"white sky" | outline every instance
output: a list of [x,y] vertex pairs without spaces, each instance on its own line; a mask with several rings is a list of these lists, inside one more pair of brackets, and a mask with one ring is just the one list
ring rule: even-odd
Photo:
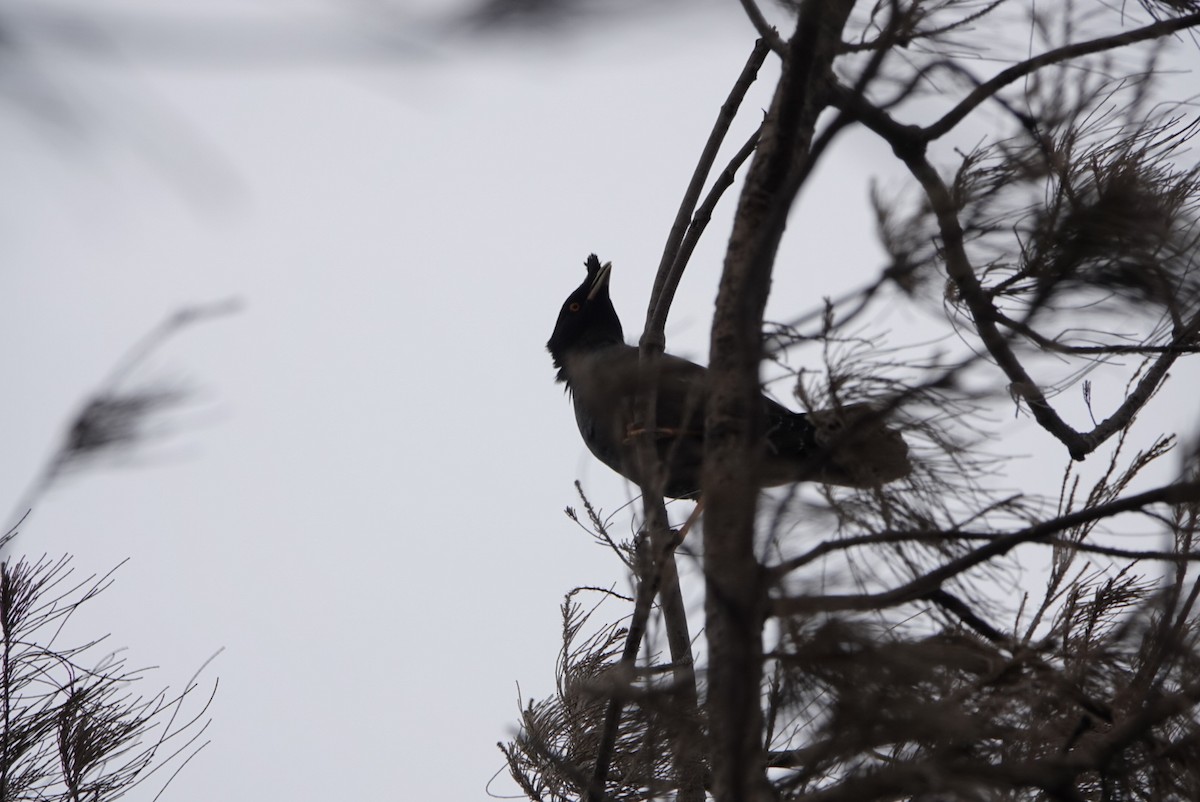
[[[586,453],[544,347],[562,299],[582,279],[582,260],[592,250],[615,263],[613,294],[630,339],[636,338],[664,237],[712,121],[753,42],[753,32],[732,3],[728,10],[583,26],[554,43],[530,36],[421,45],[392,58],[230,58],[224,63],[155,44],[154,29],[111,27],[120,57],[75,54],[49,44],[46,29],[30,28],[27,54],[76,121],[64,128],[11,108],[0,114],[6,191],[0,199],[0,238],[7,267],[0,275],[4,438],[0,482],[14,506],[73,411],[131,343],[180,306],[234,297],[242,313],[191,329],[169,343],[138,376],[195,388],[195,400],[165,419],[170,431],[115,467],[74,476],[43,498],[15,546],[30,555],[72,553],[79,574],[103,573],[127,557],[114,586],[86,608],[66,635],[82,641],[108,631],[132,666],[155,665],[141,692],[180,686],[220,648],[201,680],[221,679],[207,747],[168,791],[173,800],[410,798],[481,799],[517,716],[517,682],[526,699],[551,692],[562,595],[577,584],[625,587],[621,566],[564,518],[577,476],[608,511],[628,499],[628,489]],[[792,226],[771,305],[780,318],[869,278],[881,264],[866,197],[870,177],[894,169],[887,151],[851,138],[823,169]],[[702,360],[732,193],[683,283],[668,331],[670,350]],[[267,0],[249,10],[237,3],[207,4],[207,18],[298,22]],[[739,146],[769,101],[769,68],[729,140]],[[897,311],[888,325],[919,323],[924,313]],[[88,8],[138,11],[139,3],[93,2]],[[132,798],[151,799],[155,783]],[[493,790],[515,791],[503,777]]]

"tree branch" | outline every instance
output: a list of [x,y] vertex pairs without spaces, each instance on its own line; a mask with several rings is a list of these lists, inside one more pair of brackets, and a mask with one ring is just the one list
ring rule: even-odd
[[[632,672],[646,628],[655,593],[659,595],[671,656],[675,687],[683,702],[674,739],[676,780],[682,802],[702,802],[704,795],[702,763],[698,748],[698,697],[687,614],[674,557],[675,534],[671,531],[662,495],[662,471],[651,438],[642,439],[637,454],[643,468],[641,475],[649,478],[642,487],[644,522],[643,556],[637,561],[638,590],[633,619],[626,637],[621,665]],[[722,108],[682,200],[666,244],[653,287],[640,347],[640,358],[647,367],[639,401],[645,427],[652,431],[656,425],[657,387],[654,377],[654,360],[665,350],[665,321],[682,273],[703,225],[688,224],[719,149],[743,99],[769,50],[763,40],[758,41]],[[588,794],[589,802],[603,800],[612,753],[617,740],[624,699],[615,697],[609,702]],[[719,179],[709,199],[714,206],[727,183]]]
[[769,24],[754,0],[741,0],[744,11],[760,36],[760,40],[768,44],[769,48],[782,57],[786,51],[786,44],[780,36],[776,28]]
[[1025,337],[1043,349],[1055,353],[1081,355],[1109,355],[1132,354],[1138,355],[1159,354],[1173,354],[1180,355],[1200,352],[1200,345],[1188,344],[1183,336],[1176,336],[1170,344],[1158,346],[1144,344],[1136,345],[1106,345],[1082,346],[1066,345],[1039,332],[1026,323],[1011,318],[998,309],[996,315],[997,323]]
[[984,562],[1006,554],[1019,545],[1043,540],[1059,532],[1086,523],[1160,503],[1175,505],[1200,502],[1200,482],[1180,482],[1084,509],[999,537],[967,554],[952,560],[897,588],[879,593],[788,597],[776,600],[771,607],[773,615],[790,615],[841,610],[875,610],[895,606],[928,597],[948,580]]
[[763,572],[754,552],[754,524],[758,492],[757,472],[762,435],[759,371],[762,349],[762,320],[774,261],[786,216],[796,194],[787,192],[787,179],[807,157],[814,129],[831,78],[831,66],[853,1],[804,0],[797,27],[783,57],[782,74],[739,203],[718,294],[711,340],[703,486],[706,508],[704,534],[707,632],[709,647],[708,709],[712,792],[717,802],[757,802],[771,798],[762,743],[761,681],[766,600]]
[[[988,292],[982,287],[966,252],[964,233],[958,219],[955,201],[948,187],[926,157],[926,140],[920,128],[899,123],[884,111],[870,104],[859,93],[840,87],[834,92],[833,102],[888,142],[923,188],[936,217],[947,272],[968,310],[983,345],[1009,380],[1013,395],[1024,399],[1038,423],[1067,447],[1072,458],[1082,460],[1109,438],[1123,429],[1153,394],[1175,361],[1184,351],[1173,349],[1162,353],[1115,412],[1088,432],[1082,434],[1065,422],[1027,371],[998,326],[1010,324],[994,305]],[[1200,313],[1175,338],[1176,343],[1190,343],[1200,328]]]
[[[971,541],[995,541],[1016,533],[992,533],[952,530],[911,531],[888,531],[824,541],[804,553],[771,567],[769,577],[778,582],[788,574],[830,553],[859,547],[903,543],[943,543],[954,540]],[[1131,560],[1153,560],[1174,563],[1200,562],[1200,552],[1171,552],[1167,551],[1130,549],[1055,539],[1041,541],[1056,548]]]
[[[643,334],[640,342],[642,349],[660,353],[665,349],[664,329],[669,310],[681,277],[691,253],[691,249],[684,249],[685,236],[691,233],[695,226],[693,218],[701,192],[734,118],[750,86],[755,80],[768,52],[768,47],[764,39],[759,38],[742,71],[721,108],[681,202],[664,248],[651,293]],[[721,180],[720,176],[708,198],[712,199]],[[735,158],[735,163],[739,164],[747,157],[743,156],[740,161]],[[721,193],[717,192],[714,198],[719,199]],[[752,140],[757,141],[757,133]]]
[[1175,32],[1200,25],[1200,11],[1174,18],[1160,21],[1126,32],[1058,48],[1011,66],[977,87],[953,109],[937,121],[921,130],[921,136],[926,142],[936,140],[950,131],[976,108],[1004,87],[1044,67],[1083,56],[1114,49],[1143,41],[1161,38]]
[[[635,563],[638,580],[634,611],[631,618],[618,668],[622,677],[634,677],[637,655],[645,634],[656,589],[657,574],[652,553],[652,545],[646,537],[642,537],[637,544]],[[586,802],[604,802],[606,797],[605,788],[627,694],[613,694],[609,701],[597,748],[593,772],[587,787]]]

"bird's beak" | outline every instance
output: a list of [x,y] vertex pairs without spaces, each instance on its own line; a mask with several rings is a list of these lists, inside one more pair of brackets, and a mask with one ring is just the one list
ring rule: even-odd
[[603,289],[607,287],[611,273],[612,266],[612,262],[606,262],[602,266],[593,280],[587,296],[589,302],[593,300]]

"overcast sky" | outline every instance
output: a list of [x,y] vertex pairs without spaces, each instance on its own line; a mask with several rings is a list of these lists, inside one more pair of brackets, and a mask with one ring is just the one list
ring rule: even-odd
[[[0,124],[6,190],[0,197],[0,275],[4,442],[0,479],[9,508],[16,506],[79,403],[135,341],[179,307],[236,298],[239,313],[189,329],[157,351],[134,379],[195,391],[137,452],[57,484],[39,503],[15,546],[28,555],[72,553],[78,574],[104,573],[127,558],[112,587],[71,622],[66,641],[106,634],[132,666],[155,666],[141,692],[182,685],[213,654],[200,682],[220,681],[206,748],[172,785],[168,799],[477,799],[503,761],[495,746],[517,721],[517,695],[543,697],[553,689],[561,596],[576,585],[626,587],[622,566],[564,517],[578,477],[607,511],[629,500],[630,489],[586,453],[544,347],[563,298],[581,279],[589,251],[614,262],[613,295],[630,340],[636,338],[663,241],[710,126],[754,40],[737,7],[570,27],[556,35],[434,39],[398,18],[314,4],[303,14],[278,2],[186,4],[92,1],[86,8],[105,36],[64,42],[54,16],[29,5],[8,63]],[[782,317],[867,280],[883,264],[866,198],[871,177],[895,175],[889,152],[851,138],[822,169],[791,226],[770,308]],[[701,361],[733,195],[693,261],[667,328],[671,350]],[[769,67],[729,140],[739,146],[769,101]],[[213,32],[267,30],[276,23],[288,31],[268,48]],[[896,311],[879,325],[921,328],[924,313]],[[492,790],[516,792],[504,776]],[[132,798],[151,799],[155,783]]]

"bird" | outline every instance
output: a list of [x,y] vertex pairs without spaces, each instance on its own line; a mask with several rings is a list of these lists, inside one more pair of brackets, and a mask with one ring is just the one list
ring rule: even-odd
[[[594,457],[635,484],[643,485],[638,454],[638,437],[652,436],[662,471],[662,494],[670,499],[696,499],[700,497],[707,393],[707,368],[678,356],[663,353],[652,364],[656,403],[653,433],[642,427],[638,398],[647,368],[643,365],[637,348],[625,342],[621,323],[610,296],[611,261],[603,264],[594,253],[585,260],[586,278],[564,301],[547,347],[557,371],[556,381],[566,384],[582,439]],[[911,471],[907,445],[900,433],[884,424],[882,411],[865,402],[807,413],[795,412],[764,395],[760,395],[766,438],[760,465],[759,487],[771,487],[806,481],[860,488],[875,487],[907,476]]]

